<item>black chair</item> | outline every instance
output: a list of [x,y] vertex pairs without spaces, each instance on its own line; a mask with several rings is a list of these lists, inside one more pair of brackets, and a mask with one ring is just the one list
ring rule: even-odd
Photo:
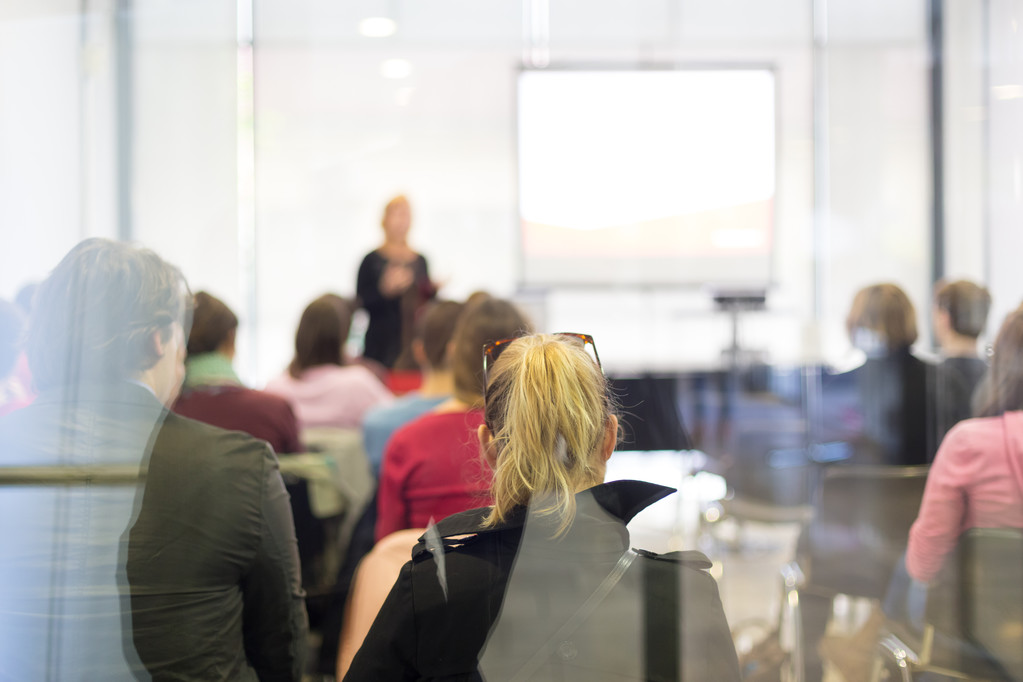
[[618,377],[609,379],[612,391],[623,408],[621,419],[623,441],[619,446],[619,450],[641,451],[664,450],[688,450],[694,446],[685,428],[679,411],[678,380],[677,376],[660,376],[644,375],[637,377]]
[[911,681],[916,674],[931,673],[964,680],[986,680],[1002,682],[1023,682],[1023,531],[1016,529],[971,529],[961,537],[956,551],[927,593],[926,623],[922,633],[914,633],[904,624],[888,623],[879,644],[879,657],[875,665],[875,680],[885,664],[898,671],[904,681]]
[[732,464],[724,473],[730,493],[721,503],[722,518],[732,518],[737,522],[739,530],[731,549],[776,550],[776,544],[758,545],[744,538],[743,529],[747,523],[768,524],[794,524],[805,525],[812,517],[811,498],[818,474],[818,465],[810,459],[807,453],[805,428],[801,421],[779,420],[775,427],[751,429],[745,424],[743,432],[737,435]]
[[885,595],[893,570],[906,549],[910,526],[917,517],[929,466],[896,467],[884,466],[833,466],[825,469],[815,498],[813,518],[799,540],[796,561],[783,569],[784,603],[794,628],[793,675],[797,681],[803,679],[803,626],[799,605],[801,592],[829,599],[839,594],[880,600]]

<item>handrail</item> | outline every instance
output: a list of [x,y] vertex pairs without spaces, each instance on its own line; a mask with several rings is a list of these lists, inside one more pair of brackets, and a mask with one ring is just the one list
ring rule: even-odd
[[95,485],[126,485],[135,484],[144,480],[145,476],[137,465],[47,466],[0,466],[0,487],[15,486],[64,486]]

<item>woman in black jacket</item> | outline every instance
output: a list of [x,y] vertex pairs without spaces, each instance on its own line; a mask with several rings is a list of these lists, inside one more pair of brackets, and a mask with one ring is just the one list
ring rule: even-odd
[[399,577],[346,676],[345,680],[707,680],[740,680],[736,656],[713,577],[705,571],[711,564],[696,551],[659,555],[630,548],[626,523],[639,511],[674,491],[638,480],[603,484],[606,463],[617,442],[618,422],[591,338],[584,334],[533,335],[489,344],[484,350],[485,422],[477,431],[482,454],[494,470],[493,505],[448,517],[425,533]]
[[422,305],[436,295],[437,287],[430,281],[427,260],[409,246],[407,239],[411,223],[411,212],[408,198],[397,195],[386,205],[382,222],[385,243],[364,257],[357,275],[357,295],[361,306],[370,314],[364,342],[364,356],[391,368],[410,344],[414,318]]

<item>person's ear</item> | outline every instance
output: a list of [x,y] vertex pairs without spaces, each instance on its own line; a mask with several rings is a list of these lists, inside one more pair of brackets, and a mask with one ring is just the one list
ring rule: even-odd
[[163,357],[166,351],[170,339],[169,334],[166,339],[162,330],[157,329],[150,334],[149,341],[149,350],[152,354],[152,357],[157,360]]
[[413,339],[410,345],[410,349],[414,360],[417,366],[422,369],[433,369],[426,354],[425,347],[422,339]]
[[612,414],[609,417],[605,425],[605,429],[604,438],[601,445],[601,454],[604,462],[608,461],[613,453],[618,441],[618,428],[619,424],[617,416]]
[[481,424],[478,429],[477,433],[479,442],[481,455],[490,467],[492,471],[496,471],[497,465],[497,457],[496,444],[492,432],[485,424]]

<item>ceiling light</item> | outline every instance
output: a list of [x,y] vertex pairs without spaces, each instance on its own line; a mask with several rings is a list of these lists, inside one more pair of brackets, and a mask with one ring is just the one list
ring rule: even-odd
[[359,31],[361,35],[368,37],[387,37],[393,35],[396,31],[397,26],[395,21],[386,17],[368,17],[359,22]]
[[380,72],[383,77],[391,79],[400,79],[408,77],[411,73],[412,68],[409,61],[402,59],[388,59],[380,63]]

